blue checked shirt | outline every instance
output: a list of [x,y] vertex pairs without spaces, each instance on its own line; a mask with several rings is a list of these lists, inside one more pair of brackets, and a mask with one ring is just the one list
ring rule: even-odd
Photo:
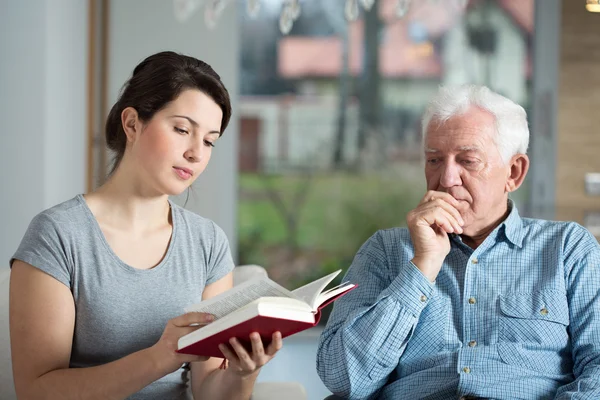
[[430,283],[411,262],[413,250],[407,229],[401,228],[379,231],[360,248],[345,279],[358,284],[358,288],[336,301],[331,317],[320,339],[316,368],[325,385],[334,393],[345,398],[414,399],[455,399],[467,396],[496,399],[600,399],[600,246],[593,236],[578,224],[520,218],[516,208],[509,202],[511,210],[506,220],[492,232],[475,251],[462,243],[459,236],[451,236],[451,249],[434,284]]

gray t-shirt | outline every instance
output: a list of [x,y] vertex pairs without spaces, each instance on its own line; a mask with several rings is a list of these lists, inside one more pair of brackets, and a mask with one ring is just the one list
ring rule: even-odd
[[[13,259],[19,259],[47,273],[70,288],[74,299],[76,314],[70,368],[90,367],[110,362],[153,345],[158,341],[168,320],[184,313],[184,307],[200,301],[205,286],[218,280],[231,271],[234,267],[227,239],[223,231],[214,223],[170,202],[173,228],[171,240],[163,260],[152,269],[142,270],[131,267],[118,258],[108,244],[96,220],[82,196],[78,196],[38,214],[32,221]],[[182,368],[151,384],[130,399],[187,399],[186,371]]]

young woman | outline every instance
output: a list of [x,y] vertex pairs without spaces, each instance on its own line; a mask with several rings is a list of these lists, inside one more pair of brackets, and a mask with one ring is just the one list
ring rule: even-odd
[[[251,334],[252,351],[247,351],[235,338],[221,348],[230,364],[222,369],[220,360],[175,353],[178,338],[211,321],[211,315],[197,313],[181,314],[184,307],[231,289],[233,264],[227,240],[222,230],[212,222],[173,204],[167,197],[184,192],[204,170],[216,143],[227,127],[231,114],[229,95],[218,75],[208,64],[194,58],[170,52],[162,52],[149,57],[138,65],[109,114],[106,125],[106,141],[115,154],[115,161],[108,181],[93,193],[81,195],[42,212],[34,218],[11,262],[10,303],[10,326],[14,379],[18,399],[177,399],[193,397],[197,399],[249,399],[259,370],[282,347],[281,334],[275,333],[270,344],[265,347],[257,334]],[[188,371],[192,383],[188,389]]]

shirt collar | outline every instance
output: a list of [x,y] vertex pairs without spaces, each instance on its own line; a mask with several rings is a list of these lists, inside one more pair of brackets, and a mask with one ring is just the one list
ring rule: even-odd
[[[499,235],[503,234],[506,239],[521,249],[524,235],[524,230],[522,220],[514,203],[510,198],[508,201],[508,206],[509,214],[501,223],[490,235],[496,237]],[[453,233],[449,236],[462,244],[462,239],[459,235]]]
[[522,220],[514,203],[510,198],[508,204],[509,214],[505,220],[501,223],[500,230],[509,241],[520,248],[522,247],[522,245],[524,234],[524,230]]

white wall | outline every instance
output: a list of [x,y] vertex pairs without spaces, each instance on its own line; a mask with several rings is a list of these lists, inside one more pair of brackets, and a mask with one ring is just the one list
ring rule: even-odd
[[84,191],[85,185],[86,106],[87,28],[87,2],[78,0],[2,0],[0,23],[2,30],[0,37],[0,53],[2,57],[0,64],[0,119],[2,126],[0,137],[0,268],[8,268],[8,261],[16,249],[31,219],[40,211]]
[[[238,40],[239,32],[235,7],[228,5],[214,30],[208,30],[205,25],[202,9],[198,9],[191,18],[182,23],[177,20],[173,11],[173,0],[139,0],[115,1],[110,2],[109,53],[109,108],[116,101],[120,88],[130,76],[135,66],[146,57],[159,51],[170,50],[196,57],[210,64],[221,77],[230,93],[234,112],[229,127],[215,149],[207,169],[194,185],[194,194],[190,196],[186,208],[213,220],[224,229],[230,241],[234,258],[236,258],[237,196],[237,142],[238,128],[236,108],[238,89]],[[182,196],[176,200],[181,205],[186,196]]]
[[[501,93],[517,103],[522,104],[527,100],[527,92],[525,71],[526,59],[526,43],[521,31],[497,5],[490,9],[489,22],[497,31],[497,38],[495,54],[490,61],[490,82],[486,82],[484,70],[486,65],[486,59],[470,46],[467,35],[466,19],[459,21],[446,35],[443,56],[445,67],[444,72],[443,83],[447,85],[455,85],[467,83],[474,83],[487,85],[494,90]],[[471,15],[475,19],[479,19],[477,15]]]

